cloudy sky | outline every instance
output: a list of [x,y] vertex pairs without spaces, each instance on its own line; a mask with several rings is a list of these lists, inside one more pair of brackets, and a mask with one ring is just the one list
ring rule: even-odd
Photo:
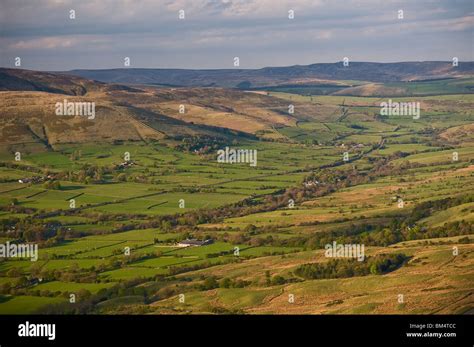
[[[239,56],[241,69],[341,61],[346,56],[352,61],[377,61],[381,62],[435,60],[450,60],[455,56],[461,61],[474,60],[473,34],[474,30],[474,0],[466,0],[226,0],[0,0],[0,66],[14,67],[14,57],[21,57],[21,68],[54,71],[81,68],[93,69],[124,67],[124,57],[130,57],[131,67],[194,68],[233,68],[233,58]],[[179,19],[179,10],[184,10],[185,19]],[[290,9],[294,11],[294,19],[288,19]],[[70,19],[70,9],[75,11],[75,19]],[[398,18],[398,10],[403,10],[403,19]]]

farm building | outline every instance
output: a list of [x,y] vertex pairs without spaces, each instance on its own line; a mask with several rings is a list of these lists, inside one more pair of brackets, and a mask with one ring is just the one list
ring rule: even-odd
[[202,246],[206,245],[214,243],[213,242],[213,240],[211,239],[201,241],[196,239],[187,239],[178,243],[178,246],[181,247],[185,247]]
[[132,166],[135,165],[135,162],[131,161],[127,161],[129,160],[125,161],[115,166],[116,167],[114,168],[119,170],[127,168]]
[[26,177],[18,180],[19,183],[24,183],[22,184],[31,183],[36,184],[46,182],[44,181],[50,180],[54,180],[55,178],[55,176],[50,174],[51,175],[43,176],[38,176]]

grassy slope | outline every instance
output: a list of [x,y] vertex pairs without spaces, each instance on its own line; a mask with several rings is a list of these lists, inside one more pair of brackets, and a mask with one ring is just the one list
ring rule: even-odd
[[[239,146],[258,149],[258,168],[250,168],[246,165],[225,166],[217,164],[213,156],[200,156],[175,150],[166,146],[141,142],[127,142],[121,145],[90,144],[78,145],[57,145],[56,151],[40,150],[27,151],[23,157],[24,169],[1,169],[0,176],[5,182],[0,183],[0,205],[5,206],[15,197],[22,206],[52,210],[68,208],[68,197],[83,193],[78,199],[78,206],[109,201],[105,206],[91,207],[72,217],[58,216],[51,219],[61,221],[70,228],[87,232],[90,236],[41,250],[39,264],[46,269],[87,268],[107,263],[116,251],[128,246],[138,253],[151,252],[156,254],[152,258],[131,263],[121,268],[102,272],[98,285],[54,282],[40,284],[38,289],[65,291],[88,287],[92,292],[104,286],[106,280],[112,281],[169,274],[169,267],[174,265],[233,262],[186,273],[178,277],[190,277],[199,284],[201,274],[250,280],[253,284],[248,288],[220,289],[202,292],[191,291],[184,306],[177,305],[175,297],[153,303],[150,307],[154,313],[179,312],[208,312],[215,308],[240,309],[252,313],[448,313],[463,311],[469,304],[469,291],[472,287],[472,245],[459,245],[462,254],[453,260],[449,255],[452,245],[422,245],[416,243],[392,246],[388,249],[369,248],[369,252],[403,251],[422,259],[420,263],[401,268],[392,274],[340,280],[318,280],[280,286],[264,287],[261,282],[267,269],[273,274],[287,274],[299,264],[320,259],[320,252],[302,251],[296,248],[254,247],[226,242],[195,249],[175,250],[172,246],[177,235],[157,229],[136,230],[110,235],[94,235],[99,232],[112,230],[118,223],[111,222],[95,223],[91,212],[144,214],[129,223],[157,215],[181,212],[176,202],[182,197],[187,202],[185,211],[202,207],[216,207],[240,200],[253,194],[267,194],[285,187],[300,185],[305,173],[291,172],[309,165],[321,165],[340,160],[343,150],[339,143],[366,143],[365,150],[372,144],[386,138],[385,147],[368,155],[374,158],[400,151],[407,152],[407,157],[394,161],[396,165],[409,161],[430,166],[408,170],[403,176],[383,178],[369,184],[348,188],[328,196],[309,201],[293,210],[281,210],[226,219],[220,225],[203,225],[202,229],[232,227],[237,231],[226,231],[231,235],[249,224],[277,226],[268,235],[286,237],[317,232],[341,225],[340,218],[346,218],[355,223],[386,217],[399,211],[391,199],[396,194],[403,195],[408,209],[418,202],[463,194],[473,185],[472,172],[473,146],[468,144],[469,135],[458,128],[472,122],[472,96],[463,95],[420,98],[426,113],[418,122],[393,117],[382,121],[375,117],[381,98],[370,98],[323,96],[314,98],[270,92],[285,103],[294,102],[301,122],[279,124],[278,132],[291,143],[271,143],[239,139]],[[151,183],[132,182],[103,184],[87,184],[63,181],[63,190],[49,190],[37,185],[26,187],[18,183],[6,181],[30,175],[25,166],[54,170],[77,169],[86,163],[102,166],[120,163],[124,151],[129,151],[138,165],[127,172],[132,176],[145,173],[157,179]],[[24,305],[35,309],[55,300],[49,298],[20,296],[0,304],[0,312],[10,313],[16,307],[18,311],[30,312]],[[473,218],[470,204],[440,212],[422,221],[431,227],[461,218]],[[17,267],[28,274],[33,263],[27,261],[9,261],[0,264],[1,283],[15,282],[4,275],[10,268]],[[253,256],[257,258],[235,263],[230,255],[208,259],[208,254],[232,249],[240,245],[242,258]],[[424,133],[424,129],[436,127],[445,134],[453,131],[457,136],[448,136],[444,142],[452,148],[441,148],[443,143],[432,143],[438,136]],[[211,192],[186,192],[182,190],[198,185],[215,189]],[[46,260],[47,254],[70,254],[70,259]],[[401,288],[406,295],[406,305],[400,305],[395,301]],[[349,108],[350,117],[340,120],[342,103]],[[71,153],[79,148],[83,153],[75,162],[69,158]],[[0,156],[1,161],[12,162],[11,151]],[[327,143],[323,146],[303,144],[312,139]],[[156,247],[152,242],[159,237],[168,247]],[[291,253],[285,257],[266,255],[274,251]],[[300,224],[313,221],[326,222],[316,227]],[[451,161],[453,149],[459,152],[459,162]],[[361,167],[371,165],[365,158],[355,163]],[[288,304],[288,294],[296,294],[296,303]],[[3,210],[0,218],[14,217],[12,213]],[[137,198],[129,201],[116,202],[123,198]],[[412,137],[416,137],[420,143],[412,143]],[[262,112],[255,120],[266,116]],[[22,219],[27,214],[16,214]]]

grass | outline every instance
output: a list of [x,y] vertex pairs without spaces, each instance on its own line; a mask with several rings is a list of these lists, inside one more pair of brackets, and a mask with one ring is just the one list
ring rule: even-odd
[[167,274],[167,269],[160,269],[129,267],[119,269],[105,272],[101,273],[101,278],[108,280],[116,281],[125,280],[129,280],[135,278],[151,278],[159,274]]
[[66,292],[73,293],[77,292],[82,289],[82,290],[86,290],[92,293],[96,293],[101,289],[110,287],[114,284],[110,283],[81,283],[67,282],[51,281],[53,282],[43,283],[38,285],[33,288],[36,290],[41,290],[39,291],[47,290],[51,292]]
[[25,296],[17,296],[13,297],[9,296],[3,296],[0,305],[0,314],[32,314],[37,312],[41,310],[41,308],[47,305],[55,304],[63,302],[66,302],[66,299],[54,297],[55,298],[47,297]]
[[[297,265],[325,260],[322,251],[291,246],[294,238],[307,238],[314,234],[371,223],[386,227],[400,211],[392,197],[401,195],[406,203],[405,214],[417,203],[466,194],[474,189],[473,170],[474,149],[467,125],[474,123],[472,111],[473,95],[426,96],[447,87],[449,93],[463,92],[472,81],[447,81],[403,83],[387,87],[407,88],[415,97],[392,97],[392,101],[421,101],[423,116],[415,121],[409,117],[379,117],[380,103],[388,98],[325,95],[311,96],[287,93],[297,90],[270,91],[280,102],[296,104],[295,119],[287,120],[285,115],[256,111],[273,142],[240,137],[231,147],[258,149],[258,164],[255,168],[245,164],[229,165],[217,163],[214,152],[203,154],[187,153],[172,147],[180,142],[124,142],[116,145],[103,143],[57,144],[52,152],[41,149],[25,152],[20,168],[0,167],[0,219],[6,227],[16,219],[36,218],[43,212],[59,212],[54,216],[44,219],[45,223],[58,223],[67,230],[66,240],[53,247],[40,246],[40,260],[36,262],[10,259],[0,262],[0,285],[20,283],[21,276],[30,277],[32,265],[44,271],[67,272],[75,270],[88,274],[93,266],[97,274],[97,283],[66,282],[63,278],[37,285],[26,285],[26,289],[55,292],[77,291],[84,288],[94,293],[122,281],[138,280],[133,287],[155,287],[164,292],[182,291],[186,293],[186,304],[180,304],[175,295],[161,297],[147,307],[157,313],[196,313],[240,310],[247,313],[369,314],[392,313],[451,313],[469,308],[469,304],[458,299],[472,288],[472,244],[459,244],[460,258],[450,256],[451,248],[460,238],[406,242],[388,247],[366,247],[367,254],[402,251],[420,260],[387,275],[333,280],[296,281],[277,285],[266,285],[266,272],[289,279]],[[317,197],[308,197],[292,209],[282,208],[260,213],[245,212],[238,216],[225,215],[208,224],[198,224],[169,232],[157,222],[159,217],[207,209],[219,209],[255,196],[255,202],[276,197],[285,188],[301,187],[305,177],[320,166],[341,161],[343,142],[353,154],[352,144],[362,143],[366,156],[354,163],[361,176],[373,169],[375,160],[403,152],[406,156],[391,161],[391,165],[406,167],[397,175],[386,175]],[[114,173],[104,175],[104,182],[61,181],[61,190],[46,189],[42,184],[18,184],[17,179],[34,175],[31,169],[55,172],[80,170],[86,164],[110,169]],[[60,298],[23,296],[20,292],[0,303],[0,313],[34,312],[49,303],[61,302]],[[416,223],[433,227],[460,220],[474,221],[473,203],[436,212]],[[120,298],[105,301],[99,309],[112,313],[120,312],[118,308],[128,304],[131,310],[144,304],[143,297],[125,294]],[[217,288],[201,292],[196,285],[211,277],[248,281],[245,288]],[[201,237],[209,235],[217,241],[202,247],[178,248],[175,243],[186,236]],[[123,171],[127,181],[118,183],[113,166],[123,161],[123,152],[129,152],[136,165]],[[196,107],[192,116],[196,122],[209,122],[204,117],[207,111],[215,120],[223,113]],[[133,256],[149,256],[125,263],[124,247],[131,247]],[[396,298],[401,289],[408,294],[406,305],[398,305]],[[75,195],[78,208],[74,214],[69,214],[69,199]],[[283,121],[272,128],[268,128],[266,117]],[[1,153],[0,161],[13,163],[11,153]],[[250,224],[257,226],[257,231],[253,236],[243,230]],[[309,88],[300,93],[328,93],[320,88]],[[14,267],[23,272],[17,277],[5,276]],[[12,240],[17,237],[11,232],[1,240]],[[452,151],[458,151],[459,161],[452,161]],[[295,294],[295,303],[288,303],[288,294]],[[244,127],[255,126],[241,116]],[[185,199],[185,209],[178,206],[179,199]],[[233,255],[235,246],[239,247],[240,257]],[[280,242],[264,244],[270,237]],[[373,150],[383,140],[384,147]],[[15,198],[17,208],[10,207]],[[252,237],[251,241],[241,241],[245,237]],[[343,114],[342,103],[348,114]]]

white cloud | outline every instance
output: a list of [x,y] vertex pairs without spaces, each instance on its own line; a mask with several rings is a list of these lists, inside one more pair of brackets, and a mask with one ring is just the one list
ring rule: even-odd
[[10,44],[8,48],[15,50],[40,49],[48,49],[67,48],[71,47],[80,42],[79,38],[75,37],[68,37],[61,36],[57,37],[45,37],[37,39],[21,40],[15,43]]

